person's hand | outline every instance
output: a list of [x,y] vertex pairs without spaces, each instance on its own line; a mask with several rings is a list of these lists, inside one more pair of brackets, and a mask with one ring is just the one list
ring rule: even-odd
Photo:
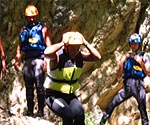
[[118,73],[119,76],[122,77],[123,69],[124,62],[128,59],[127,58],[131,57],[129,56],[131,55],[127,53],[127,54],[124,55],[121,59],[119,68]]
[[63,35],[62,42],[65,44],[63,45],[68,45],[68,44],[70,37],[74,35],[74,33],[72,32],[66,32],[68,33],[64,33]]
[[5,56],[3,56],[2,60],[1,64],[2,62],[2,77],[3,79],[6,75],[6,65]]
[[64,33],[63,36],[62,41],[64,44],[65,45],[69,44],[68,43],[69,37],[69,33],[67,32],[68,33]]
[[121,63],[124,63],[127,59],[128,58],[130,57],[130,54],[128,53],[124,55],[121,60]]
[[87,45],[88,43],[82,35],[82,37],[83,45]]
[[[19,60],[21,59],[22,53],[18,52],[18,54],[16,56],[15,64],[14,64],[16,71],[20,71],[21,69],[20,68],[20,64]],[[19,49],[18,49],[19,51],[21,50]]]
[[142,56],[136,55],[134,56],[134,60],[140,64],[141,64],[143,60],[142,61],[143,57]]
[[3,79],[6,75],[6,68],[3,68],[2,73],[2,77]]
[[83,45],[86,46],[89,44],[84,38],[83,43]]
[[16,61],[14,65],[16,70],[16,71],[20,71],[19,68],[20,70],[20,65],[19,61]]
[[47,61],[44,62],[43,70],[46,74],[47,71]]
[[68,37],[67,33],[65,33],[64,35],[63,33],[63,37],[62,41],[64,44],[65,45],[69,44],[68,43],[69,38]]

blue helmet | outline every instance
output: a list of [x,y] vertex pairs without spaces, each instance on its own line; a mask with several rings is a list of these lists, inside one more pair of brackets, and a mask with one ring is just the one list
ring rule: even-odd
[[129,45],[130,47],[130,43],[135,42],[135,43],[139,43],[141,47],[142,40],[140,35],[136,33],[132,33],[134,34],[130,35],[129,40]]

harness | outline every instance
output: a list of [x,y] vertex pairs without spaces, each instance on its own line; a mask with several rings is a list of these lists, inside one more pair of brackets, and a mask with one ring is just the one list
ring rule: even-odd
[[[138,63],[134,60],[134,56],[133,58],[130,52],[130,56],[124,64],[123,69],[124,73],[123,78],[127,79],[125,78],[132,78],[130,77],[134,78],[138,78],[142,79],[146,77],[146,75],[141,67],[139,63]],[[143,56],[145,54],[143,52],[139,54],[139,56]]]
[[35,24],[30,26],[30,24],[26,25],[28,26],[23,26],[23,32],[20,33],[21,41],[21,50],[24,51],[38,50],[42,50],[43,51],[46,47],[46,46],[42,33],[42,29],[44,25],[43,23],[39,22],[38,22]]

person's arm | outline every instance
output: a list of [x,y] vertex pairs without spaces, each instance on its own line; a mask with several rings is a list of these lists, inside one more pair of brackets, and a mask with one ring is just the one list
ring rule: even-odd
[[[42,30],[42,34],[46,45],[46,48],[52,45],[51,38],[51,34],[47,26],[45,25]],[[43,68],[44,72],[47,72],[47,58],[44,59],[44,64]]]
[[47,26],[45,25],[42,30],[42,34],[45,42],[46,43],[46,47],[48,47],[52,45],[51,38],[51,34]]
[[121,78],[122,77],[123,71],[123,67],[124,63],[127,59],[128,58],[130,57],[130,54],[127,54],[122,57],[124,58],[121,58],[120,64],[119,67],[118,74]]
[[0,49],[1,53],[2,65],[3,68],[2,73],[2,77],[5,77],[6,75],[6,63],[4,51],[3,48],[1,35],[0,37]]
[[59,62],[59,57],[57,53],[58,50],[62,48],[65,44],[64,42],[59,42],[61,43],[57,43],[50,46],[45,49],[44,53],[45,57],[50,59],[50,68],[52,69],[56,68]]
[[19,43],[17,47],[16,56],[15,64],[15,68],[18,72],[19,70],[20,64],[20,60],[22,56],[22,54],[20,42]]
[[84,39],[84,43],[83,43],[86,48],[88,49],[89,53],[81,52],[82,56],[83,56],[83,60],[86,61],[99,61],[101,58],[101,56],[99,52],[85,40]]
[[146,58],[144,63],[143,61],[143,56],[136,55],[134,58],[136,62],[138,62],[141,66],[141,67],[147,76],[150,76],[150,59],[148,55],[146,56],[148,57],[144,57]]
[[[19,71],[20,64],[20,60],[22,56],[21,45],[21,39],[19,35],[19,42],[17,47],[16,54],[15,65],[14,65],[16,70]],[[21,30],[22,32],[22,29]]]
[[51,60],[56,59],[56,52],[64,46],[66,44],[63,42],[59,42],[61,43],[57,43],[50,46],[46,48],[44,52],[45,56],[48,56]]

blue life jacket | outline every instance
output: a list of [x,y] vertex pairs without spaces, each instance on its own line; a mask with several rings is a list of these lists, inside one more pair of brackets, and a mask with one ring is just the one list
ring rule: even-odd
[[[125,78],[132,78],[130,77],[135,78],[142,78],[142,79],[146,77],[146,75],[140,65],[140,64],[135,61],[133,57],[131,57],[131,54],[130,56],[124,64],[123,69],[124,73],[123,78],[127,79]],[[142,53],[140,54],[138,55],[141,56],[144,54]]]
[[32,27],[27,26],[29,25],[23,27],[23,32],[20,33],[21,39],[21,50],[23,51],[38,50],[43,50],[41,51],[45,50],[46,46],[42,33],[42,29],[44,25],[43,23],[37,22],[37,24]]

